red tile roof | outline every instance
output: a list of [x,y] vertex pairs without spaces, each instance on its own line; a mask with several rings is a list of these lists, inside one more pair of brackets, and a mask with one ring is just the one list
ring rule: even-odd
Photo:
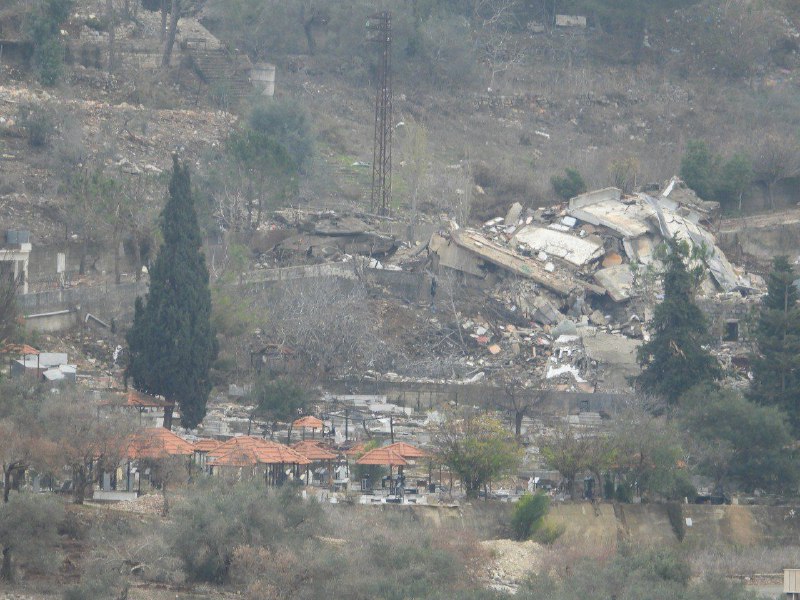
[[295,420],[292,424],[294,428],[303,428],[318,429],[322,430],[324,426],[324,422],[315,417],[311,416],[305,416]]
[[127,452],[128,457],[132,459],[157,459],[169,456],[191,455],[194,451],[193,445],[174,433],[162,427],[158,427],[140,430],[129,437]]
[[366,453],[356,460],[356,464],[363,465],[373,465],[402,466],[409,464],[402,456],[395,451],[387,447],[381,448],[376,448]]
[[38,350],[26,344],[8,344],[1,349],[0,350],[0,354],[28,355],[37,355],[41,353]]
[[156,397],[139,391],[134,389],[129,389],[126,396],[125,406],[141,408],[160,408],[174,405],[174,403],[163,400]]
[[345,451],[345,455],[351,457],[359,456],[365,452],[366,445],[363,443],[358,443],[349,449]]
[[298,442],[292,445],[292,448],[307,458],[312,461],[317,461],[332,460],[337,458],[338,454],[325,447],[319,442],[311,440]]
[[222,442],[217,440],[211,439],[199,439],[194,444],[194,452],[210,452],[222,445]]
[[405,459],[424,458],[429,456],[428,453],[410,444],[403,442],[396,442],[385,447],[394,451]]
[[290,447],[276,442],[250,436],[242,436],[232,438],[208,453],[208,464],[212,466],[255,466],[259,464],[294,464],[305,465],[310,464],[310,460]]

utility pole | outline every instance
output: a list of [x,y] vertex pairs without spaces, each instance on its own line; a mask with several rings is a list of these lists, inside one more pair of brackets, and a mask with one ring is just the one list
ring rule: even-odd
[[375,110],[373,162],[370,212],[378,211],[382,215],[388,215],[390,211],[391,195],[391,164],[392,118],[391,35],[391,13],[385,11],[370,16],[367,22],[368,41],[379,45],[381,54],[379,59]]

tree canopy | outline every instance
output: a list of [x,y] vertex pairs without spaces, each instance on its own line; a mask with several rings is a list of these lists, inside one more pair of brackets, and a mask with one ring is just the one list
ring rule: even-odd
[[251,420],[257,418],[266,419],[272,422],[274,431],[274,424],[278,422],[290,422],[302,415],[308,404],[308,394],[301,386],[287,379],[280,378],[274,379],[263,376],[256,381],[250,397],[255,406],[251,414]]
[[688,270],[685,261],[690,255],[687,243],[674,239],[669,242],[669,251],[664,258],[665,268],[662,277],[665,299],[656,307],[651,326],[652,338],[638,349],[638,361],[643,370],[637,379],[637,385],[643,391],[674,403],[685,392],[699,383],[721,379],[722,373],[718,362],[703,346],[709,339],[706,319],[694,300],[694,294],[702,275],[701,266]]
[[756,488],[772,491],[780,491],[791,489],[798,479],[795,451],[790,449],[792,437],[785,413],[773,406],[761,406],[747,400],[738,391],[699,386],[683,396],[680,401],[679,420],[690,436],[689,444],[694,450],[693,460],[700,473],[712,478],[717,488],[722,489],[727,481],[734,480],[745,490],[752,491]]
[[787,258],[783,256],[774,259],[772,270],[768,278],[768,292],[763,298],[755,333],[757,352],[752,358],[753,379],[751,384],[750,398],[759,403],[779,407],[788,413],[796,431],[800,429],[800,310],[798,289],[793,283],[797,277]]
[[444,422],[437,433],[435,441],[441,462],[450,468],[461,480],[469,497],[475,497],[490,481],[507,473],[517,465],[520,459],[520,450],[516,442],[511,439],[500,421],[494,418],[471,413],[460,417],[452,415]]
[[[163,396],[179,405],[182,427],[193,428],[203,420],[211,387],[209,372],[218,351],[218,345],[211,321],[211,298],[209,286],[209,275],[201,248],[201,237],[192,196],[188,167],[175,156],[168,200],[161,214],[161,225],[164,241],[150,273],[150,286],[145,301],[137,297],[133,324],[127,335],[130,356],[126,376],[131,377],[136,388],[146,393]],[[165,417],[165,426],[169,428],[171,419]]]

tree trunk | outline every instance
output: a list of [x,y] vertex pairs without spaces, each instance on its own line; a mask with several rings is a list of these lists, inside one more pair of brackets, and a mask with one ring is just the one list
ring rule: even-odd
[[121,242],[117,239],[117,235],[115,232],[114,239],[115,239],[114,244],[115,247],[114,260],[115,284],[121,284],[120,259],[120,248]]
[[159,39],[162,43],[165,38],[166,27],[167,15],[167,11],[166,6],[167,0],[161,0],[161,26]]
[[515,411],[515,435],[518,439],[521,437],[521,428],[524,415],[524,411]]
[[111,73],[114,67],[114,56],[115,34],[115,25],[113,5],[113,0],[107,0],[106,6],[107,18],[109,25],[109,45],[108,68],[108,72]]
[[316,52],[316,44],[313,33],[313,19],[304,21],[303,26],[308,46],[309,54],[313,56]]
[[79,265],[79,274],[82,276],[86,274],[86,262],[88,254],[88,239],[84,230],[81,249],[81,253]]
[[180,0],[172,0],[171,11],[170,25],[161,66],[166,67],[170,65],[173,47],[175,39],[180,11]]
[[165,481],[162,481],[161,483],[163,503],[161,516],[167,517],[169,513],[169,506],[167,492],[167,486]]
[[10,495],[11,485],[11,468],[9,467],[8,469],[4,469],[3,476],[3,502],[8,504]]
[[164,412],[163,427],[167,429],[167,430],[171,430],[173,417],[173,407],[165,407]]
[[135,232],[132,238],[134,258],[135,272],[135,280],[138,284],[141,278],[142,265],[141,252],[141,245],[139,236],[139,232]]
[[11,547],[7,546],[3,548],[2,566],[0,569],[0,580],[3,580],[7,582],[13,582],[12,557],[12,551]]
[[74,471],[74,485],[73,500],[74,504],[82,505],[84,502],[87,483],[86,470],[85,466],[82,466]]

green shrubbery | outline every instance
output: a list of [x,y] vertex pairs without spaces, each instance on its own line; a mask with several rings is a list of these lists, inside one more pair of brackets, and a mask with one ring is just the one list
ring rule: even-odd
[[515,539],[520,540],[525,540],[529,539],[539,530],[548,511],[549,507],[549,498],[543,494],[531,494],[524,494],[515,505],[512,515],[511,524]]
[[719,201],[727,210],[737,206],[741,210],[742,201],[753,180],[753,170],[751,162],[744,154],[736,153],[727,158],[715,155],[710,150],[705,142],[698,140],[691,140],[681,160],[680,174],[685,183],[702,199]]
[[56,129],[56,124],[55,119],[51,111],[43,107],[29,106],[25,106],[20,109],[19,124],[26,132],[29,145],[35,149],[42,149],[48,147]]
[[587,186],[582,176],[578,170],[574,168],[566,168],[564,176],[552,176],[551,183],[556,194],[562,199],[567,200],[587,191]]
[[74,0],[43,0],[34,5],[33,9],[28,22],[28,37],[32,41],[34,48],[33,60],[41,82],[45,85],[50,86],[55,85],[62,75],[65,52],[64,46],[61,40],[61,25],[67,20],[74,5]]

